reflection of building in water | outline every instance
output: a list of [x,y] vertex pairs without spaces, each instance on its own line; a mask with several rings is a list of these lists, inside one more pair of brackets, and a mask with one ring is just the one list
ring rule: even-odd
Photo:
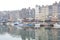
[[33,30],[22,30],[21,29],[20,34],[23,40],[27,40],[26,39],[30,40],[33,39],[31,40],[35,39],[35,31]]
[[55,28],[55,26],[51,26],[45,27],[46,26],[41,26],[40,29],[36,29],[35,32],[35,39],[38,40],[60,40],[60,26],[59,24],[59,28],[57,24]]
[[[6,33],[6,32],[12,35],[13,37],[13,35],[18,36],[20,37],[21,35],[22,40],[27,40],[25,39],[32,40],[60,40],[60,26],[58,27],[59,26],[54,27],[48,26],[49,27],[41,26],[40,28],[36,29],[29,29],[31,28],[27,29],[17,29],[13,27],[7,26],[1,26],[0,29],[0,34]],[[56,25],[56,24],[55,23],[55,25]],[[8,32],[8,30],[9,30],[9,31]]]
[[35,32],[35,39],[38,40],[48,40],[47,31],[46,33],[45,27],[41,27],[40,29],[36,29]]
[[8,28],[5,24],[5,27],[4,25],[0,25],[0,34],[4,34],[4,33],[8,32]]

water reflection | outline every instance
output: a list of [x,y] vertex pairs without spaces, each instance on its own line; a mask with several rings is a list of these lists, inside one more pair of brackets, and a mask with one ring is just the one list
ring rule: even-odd
[[[35,30],[33,29],[27,28],[29,29],[17,29],[16,27],[4,25],[0,25],[0,38],[1,36],[0,40],[1,38],[1,40],[5,40],[3,37],[2,39],[1,35],[2,36],[6,37],[4,36],[8,35],[7,39],[6,40],[15,40],[17,39],[20,40],[27,40],[25,39],[31,40],[35,39]],[[15,38],[15,39],[11,39],[10,37]],[[8,39],[8,38],[9,38],[10,39]]]
[[14,26],[9,25],[11,26],[4,25],[0,25],[0,40],[60,40],[59,37],[60,39],[60,28],[52,28],[49,26],[50,27],[46,27],[44,26],[43,28],[43,26],[39,28],[32,28],[34,27],[30,28],[32,27],[28,28],[29,27],[21,29]]

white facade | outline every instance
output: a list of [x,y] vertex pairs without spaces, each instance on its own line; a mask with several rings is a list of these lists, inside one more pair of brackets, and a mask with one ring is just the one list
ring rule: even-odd
[[36,5],[35,12],[35,19],[38,19],[39,20],[40,13],[39,12],[39,7],[40,6]]
[[49,10],[48,12],[48,6],[43,6],[41,9],[41,11],[40,16],[39,16],[41,21],[45,21],[48,15]]

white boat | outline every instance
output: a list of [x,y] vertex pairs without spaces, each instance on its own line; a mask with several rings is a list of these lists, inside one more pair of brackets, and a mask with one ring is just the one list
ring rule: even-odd
[[60,28],[60,25],[56,23],[54,24],[54,28]]
[[35,24],[35,28],[39,28],[40,26],[40,22],[39,24]]

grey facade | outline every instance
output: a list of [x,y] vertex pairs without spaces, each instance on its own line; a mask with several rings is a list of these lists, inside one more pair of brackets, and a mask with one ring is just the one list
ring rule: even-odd
[[27,8],[29,9],[23,8],[20,12],[20,18],[34,18],[35,16],[35,9],[33,8],[34,9]]

